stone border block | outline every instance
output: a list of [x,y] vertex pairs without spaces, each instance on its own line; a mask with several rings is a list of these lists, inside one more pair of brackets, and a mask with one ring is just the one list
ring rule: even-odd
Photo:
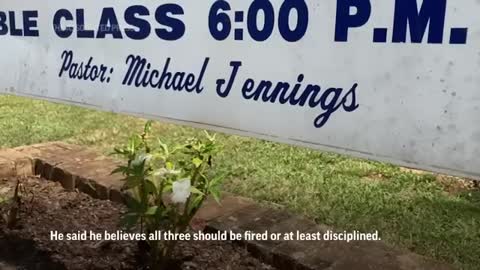
[[29,156],[14,149],[4,149],[0,151],[0,177],[23,176],[31,176],[34,172],[34,164],[33,159]]
[[15,164],[12,161],[8,159],[2,158],[4,157],[0,156],[0,177],[4,178],[9,177],[16,176]]

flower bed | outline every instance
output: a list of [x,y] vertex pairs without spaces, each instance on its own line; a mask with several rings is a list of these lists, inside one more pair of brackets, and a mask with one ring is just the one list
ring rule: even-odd
[[[18,219],[15,226],[11,229],[7,228],[6,217],[12,204],[6,203],[0,204],[0,212],[4,218],[0,218],[0,261],[26,269],[129,269],[147,269],[137,241],[50,241],[50,231],[57,231],[64,234],[82,231],[91,231],[101,233],[108,232],[113,233],[120,229],[119,224],[121,217],[127,210],[124,206],[113,202],[94,199],[87,195],[76,192],[67,192],[57,183],[33,177],[20,179],[21,204],[18,213]],[[174,252],[175,264],[168,269],[275,269],[254,258],[243,248],[227,241],[184,241],[179,242]],[[0,180],[0,188],[5,196],[12,197],[15,189],[18,178],[11,178],[4,180]]]

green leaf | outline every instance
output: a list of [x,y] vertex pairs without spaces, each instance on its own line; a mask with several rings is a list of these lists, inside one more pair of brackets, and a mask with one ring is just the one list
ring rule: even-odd
[[151,158],[153,162],[164,161],[166,160],[166,155],[162,153],[158,152],[156,152],[152,154],[152,158]]
[[132,189],[138,187],[141,183],[141,179],[139,177],[135,176],[130,176],[125,179],[126,183],[126,186],[130,189]]
[[195,166],[197,168],[198,168],[202,165],[203,161],[197,157],[193,159],[192,162]]
[[148,135],[151,131],[153,123],[154,122],[150,120],[146,122],[144,129],[144,134]]
[[168,171],[174,170],[174,164],[171,162],[166,162],[165,166],[167,170],[170,170]]
[[144,212],[144,207],[140,200],[140,199],[136,193],[132,192],[131,196],[128,197],[127,201],[127,205],[130,213],[135,213],[139,214]]
[[163,181],[163,179],[157,176],[153,175],[153,177],[149,178],[148,181],[149,181],[154,185],[156,189],[156,193],[158,193],[160,188]]
[[145,213],[146,216],[153,216],[157,213],[158,207],[159,206],[152,206],[154,207],[150,207]]
[[112,175],[120,173],[124,174],[128,174],[127,173],[129,169],[128,167],[124,166],[119,166],[119,167],[112,171],[111,174]]
[[168,184],[164,186],[163,192],[166,193],[171,192],[173,190],[173,186],[172,184]]
[[147,179],[145,182],[145,192],[148,194],[157,194],[157,188],[155,184],[151,180]]
[[202,195],[204,196],[205,194],[195,187],[193,186],[191,187],[190,188],[190,192],[194,194]]
[[159,145],[161,149],[161,151],[162,149],[164,153],[168,154],[169,150],[168,152],[168,146],[159,139],[157,140]]
[[141,144],[141,136],[137,135],[133,135],[135,136],[130,137],[128,145],[128,150],[130,154],[134,154],[140,148]]
[[212,183],[212,187],[216,187],[222,184],[222,183],[224,179],[224,177],[222,176],[218,177],[217,177],[213,179],[212,180],[211,185]]
[[220,205],[221,205],[220,196],[220,190],[216,189],[211,189],[213,190],[210,190],[212,196],[216,202]]
[[114,152],[113,152],[108,155],[124,155],[128,154],[127,151],[126,151],[123,149],[118,148],[114,148]]
[[208,181],[206,177],[203,173],[199,173],[198,176],[196,184],[196,186],[204,186],[208,191],[208,186],[205,184],[209,182]]
[[204,197],[202,196],[196,196],[193,201],[191,201],[189,206],[188,207],[190,213],[196,208],[198,208],[202,202],[202,201]]
[[222,174],[212,179],[208,182],[208,188],[206,189],[218,189],[220,185],[221,185],[226,176],[226,174]]

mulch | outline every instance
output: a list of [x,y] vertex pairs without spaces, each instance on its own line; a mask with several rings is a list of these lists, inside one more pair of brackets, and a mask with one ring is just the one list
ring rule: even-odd
[[[56,241],[50,240],[50,232],[55,231],[63,234],[90,231],[102,234],[106,231],[112,233],[119,230],[119,223],[121,216],[126,210],[124,206],[113,202],[94,199],[85,194],[77,192],[67,192],[57,183],[34,177],[20,178],[21,184],[21,207],[19,213],[19,219],[15,228],[7,229],[5,218],[0,218],[0,270],[9,268],[7,264],[14,265],[19,269],[46,269],[51,270],[60,269],[77,270],[96,269],[100,270],[107,269],[142,269],[143,262],[139,261],[138,250],[138,243],[134,241],[93,241],[89,240],[69,241]],[[274,269],[253,257],[242,246],[226,241],[184,241],[179,243],[174,256],[180,260],[179,269],[191,270],[198,269],[218,269],[245,270],[262,269],[267,270]],[[12,196],[18,178],[0,180],[0,191]],[[0,209],[0,214],[4,216],[8,210],[8,204],[1,204]]]

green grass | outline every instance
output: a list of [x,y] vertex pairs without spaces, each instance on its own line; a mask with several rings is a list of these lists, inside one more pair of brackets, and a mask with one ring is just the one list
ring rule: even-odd
[[[347,230],[380,231],[383,241],[454,265],[461,269],[478,269],[480,262],[480,192],[463,187],[448,177],[441,181],[434,175],[413,173],[392,165],[368,161],[253,139],[219,134],[219,139],[226,149],[217,160],[217,170],[232,172],[224,187],[229,191],[260,200],[279,204],[312,218],[318,222]],[[9,147],[58,140],[96,147],[106,152],[124,142],[129,135],[141,130],[145,120],[140,119],[10,96],[0,96],[0,147]],[[154,126],[154,132],[168,142],[178,141],[200,134],[200,130],[158,122]]]

